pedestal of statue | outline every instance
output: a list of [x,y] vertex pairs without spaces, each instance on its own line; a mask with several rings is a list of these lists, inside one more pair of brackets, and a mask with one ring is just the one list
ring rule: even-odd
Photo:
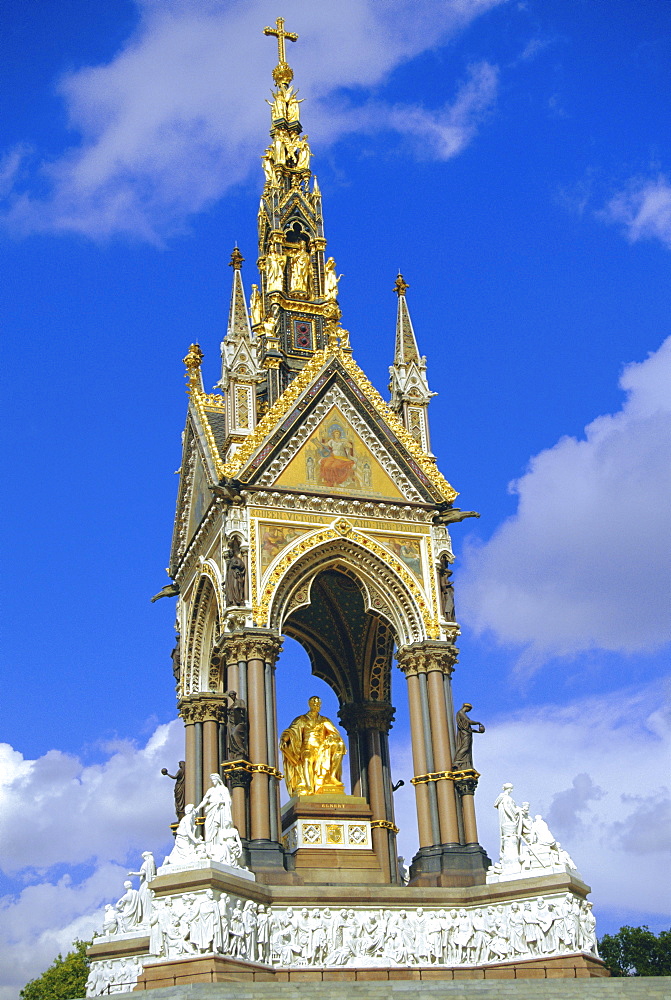
[[379,862],[372,847],[371,810],[365,798],[343,794],[323,793],[312,795],[301,795],[291,798],[282,810],[282,843],[303,883],[381,884],[385,882]]

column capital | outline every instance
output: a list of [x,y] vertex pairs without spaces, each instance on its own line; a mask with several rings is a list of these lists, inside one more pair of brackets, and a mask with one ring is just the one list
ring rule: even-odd
[[278,657],[282,647],[282,639],[275,631],[263,629],[245,629],[235,631],[220,637],[217,643],[217,650],[225,659],[228,664],[257,659],[274,664]]
[[388,702],[370,701],[347,703],[341,706],[338,712],[340,722],[349,734],[365,730],[378,730],[384,732],[388,732],[394,720],[395,710]]
[[451,642],[430,640],[401,647],[397,652],[396,656],[399,667],[406,677],[435,671],[451,676],[458,658],[458,648]]
[[203,693],[186,697],[180,700],[178,707],[179,714],[187,725],[199,722],[213,721],[220,722],[224,721],[226,717],[226,702],[223,694]]
[[454,782],[454,786],[461,796],[468,795],[473,796],[477,788],[478,780],[480,776],[478,772],[472,769],[460,771],[452,771],[452,777]]

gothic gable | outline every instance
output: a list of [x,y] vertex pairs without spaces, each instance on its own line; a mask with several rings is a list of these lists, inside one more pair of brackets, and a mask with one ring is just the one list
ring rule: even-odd
[[345,349],[328,348],[319,352],[283,393],[249,438],[223,469],[223,474],[247,485],[284,488],[306,492],[344,494],[375,499],[385,498],[418,503],[452,502],[458,495],[437,470],[435,463],[418,445],[368,381]]

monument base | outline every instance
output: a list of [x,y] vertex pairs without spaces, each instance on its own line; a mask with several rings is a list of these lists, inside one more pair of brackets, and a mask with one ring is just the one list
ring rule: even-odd
[[153,904],[148,924],[131,933],[98,936],[89,950],[92,970],[90,996],[200,982],[274,982],[394,980],[591,977],[608,975],[599,957],[586,899],[590,887],[568,873],[487,885],[376,885],[373,902],[370,886],[359,882],[281,885],[256,882],[213,866],[159,875],[152,880]]
[[469,967],[430,966],[416,967],[406,966],[382,967],[373,965],[363,968],[343,968],[319,967],[291,969],[270,969],[256,963],[227,959],[214,955],[146,965],[133,990],[140,991],[198,983],[250,983],[271,982],[275,983],[338,982],[404,981],[447,982],[457,980],[474,980],[580,978],[609,977],[609,972],[600,960],[581,952],[565,956]]

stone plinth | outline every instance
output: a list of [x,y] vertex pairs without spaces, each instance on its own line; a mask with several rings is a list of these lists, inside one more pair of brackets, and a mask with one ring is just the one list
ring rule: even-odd
[[371,808],[363,797],[333,794],[293,797],[282,810],[282,838],[285,849],[292,857],[296,872],[304,884],[326,883],[344,883],[383,884],[385,880],[377,857],[372,847]]

